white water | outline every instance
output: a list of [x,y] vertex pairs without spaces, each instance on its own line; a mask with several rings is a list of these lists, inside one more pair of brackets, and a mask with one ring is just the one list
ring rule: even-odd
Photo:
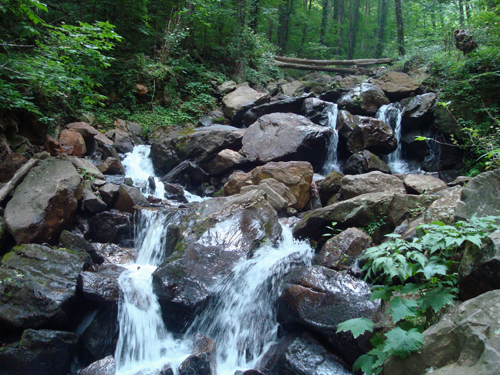
[[[139,145],[134,147],[133,151],[126,154],[122,163],[125,169],[125,174],[133,179],[135,186],[139,188],[141,192],[146,196],[151,195],[161,199],[164,199],[165,192],[163,183],[155,176],[152,162],[150,158],[151,146],[147,145]],[[148,179],[150,176],[154,178],[156,187],[154,190],[150,188]]]
[[334,171],[340,171],[340,166],[338,160],[338,147],[339,137],[337,127],[338,108],[337,104],[333,104],[326,108],[328,117],[328,121],[327,126],[333,130],[333,134],[330,140],[327,151],[327,156],[323,168],[323,172],[325,176]]

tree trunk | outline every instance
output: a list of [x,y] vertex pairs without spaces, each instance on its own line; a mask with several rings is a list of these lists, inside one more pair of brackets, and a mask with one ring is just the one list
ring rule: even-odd
[[305,64],[308,65],[322,66],[335,65],[354,65],[361,66],[368,65],[385,64],[389,64],[393,62],[393,60],[389,58],[375,59],[366,59],[344,60],[314,60],[298,58],[294,58],[281,56],[276,56],[274,60],[287,63]]
[[465,0],[465,10],[467,22],[469,22],[470,16],[470,7],[469,0]]
[[464,16],[463,1],[461,0],[458,1],[459,13],[459,20],[460,28],[463,28],[464,26]]
[[321,71],[341,73],[350,74],[355,74],[359,72],[359,70],[357,69],[342,68],[332,67],[317,66],[311,65],[306,65],[287,63],[279,62],[278,61],[277,66],[281,68],[285,68],[303,70],[308,70]]
[[343,37],[343,28],[345,9],[345,0],[335,0],[334,7],[334,18],[336,25],[336,40],[337,54],[341,53]]
[[327,21],[328,15],[328,9],[330,1],[331,0],[324,0],[322,6],[323,7],[322,12],[322,18],[320,30],[319,43],[323,45],[324,45],[324,38],[328,20]]
[[352,59],[353,57],[356,45],[356,36],[358,29],[359,12],[360,0],[351,0],[350,14],[349,25],[349,34],[348,39],[349,43],[348,48],[348,53],[347,55],[348,59]]
[[385,30],[387,15],[387,0],[381,0],[380,7],[379,28],[377,38],[377,44],[376,48],[375,55],[376,58],[380,58],[382,56],[385,36]]
[[290,17],[293,7],[293,0],[283,0],[279,8],[279,23],[277,35],[277,44],[279,48],[282,53],[286,53],[287,46],[289,33],[289,23]]
[[397,37],[398,51],[400,56],[405,56],[404,33],[403,18],[402,13],[401,0],[395,0],[395,11],[396,19],[397,33]]
[[260,6],[261,6],[260,0],[253,0],[250,2],[249,17],[249,27],[255,32],[257,32],[258,26],[258,18],[260,10]]

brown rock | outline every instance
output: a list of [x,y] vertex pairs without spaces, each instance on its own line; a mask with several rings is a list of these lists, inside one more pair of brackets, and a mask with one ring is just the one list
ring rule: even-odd
[[216,157],[210,162],[207,169],[210,175],[216,175],[221,174],[235,167],[243,164],[247,162],[246,158],[239,153],[235,151],[229,149],[225,149],[218,153]]
[[239,112],[257,105],[263,104],[265,102],[269,99],[269,95],[264,93],[259,92],[247,86],[241,86],[227,95],[222,99],[224,106],[224,114],[232,120]]
[[371,82],[381,88],[389,99],[394,101],[402,99],[408,97],[417,90],[419,89],[420,85],[411,77],[404,73],[392,71],[390,71],[380,78],[378,79],[372,79]]
[[238,171],[230,175],[228,182],[224,186],[224,190],[225,196],[228,196],[240,193],[242,187],[247,186],[253,185],[252,177],[251,173],[246,173]]
[[404,184],[409,194],[423,194],[424,192],[427,194],[432,194],[436,192],[448,188],[445,182],[437,178],[431,176],[423,175],[413,175],[409,174],[404,180]]
[[148,201],[140,192],[137,188],[129,186],[122,184],[119,189],[118,198],[115,204],[115,208],[121,211],[131,213],[135,213],[135,206],[146,207],[150,205]]
[[76,132],[69,130],[63,130],[59,137],[59,142],[63,150],[66,154],[81,157],[86,153],[86,146],[85,141],[82,135]]
[[324,178],[319,184],[319,194],[322,204],[325,205],[331,197],[340,191],[340,182],[344,176],[341,172],[333,171]]
[[140,84],[136,84],[136,86],[135,88],[138,95],[143,96],[147,94],[148,92],[149,91],[147,86]]
[[354,114],[361,115],[366,115],[370,116],[375,115],[379,108],[383,105],[390,103],[382,90],[376,85],[369,83],[363,83],[354,87],[346,94],[342,96],[338,102],[339,108],[345,109]]
[[66,125],[66,129],[79,133],[85,138],[83,139],[92,138],[99,133],[96,129],[87,123],[83,122],[76,122],[74,123],[70,123]]
[[405,194],[406,192],[404,185],[398,177],[383,173],[378,171],[357,175],[348,175],[343,177],[340,183],[343,196],[346,200],[362,194],[382,192],[389,192]]
[[105,178],[98,168],[88,160],[83,158],[79,158],[75,156],[67,156],[67,160],[71,161],[74,167],[78,170],[81,175],[85,175],[86,177],[90,177],[101,180],[104,180]]
[[346,163],[344,167],[344,172],[351,174],[361,174],[370,172],[375,171],[379,171],[390,174],[391,171],[388,165],[381,159],[378,156],[367,150],[356,153],[350,156]]
[[49,135],[46,135],[46,141],[44,147],[46,151],[50,153],[50,155],[55,157],[61,155],[64,151],[62,147],[56,139]]
[[107,157],[105,161],[98,166],[99,171],[103,173],[103,174],[114,175],[124,175],[125,173],[124,168],[120,160],[116,158],[112,157]]

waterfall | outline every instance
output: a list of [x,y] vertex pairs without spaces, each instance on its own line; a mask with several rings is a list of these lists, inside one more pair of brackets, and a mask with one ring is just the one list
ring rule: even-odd
[[270,244],[265,244],[259,248],[251,259],[244,259],[235,265],[230,276],[216,284],[213,290],[216,298],[196,320],[188,331],[188,335],[199,331],[214,340],[217,346],[217,375],[233,375],[236,370],[252,369],[269,347],[277,341],[278,324],[275,318],[276,314],[274,302],[279,293],[279,282],[292,266],[299,264],[306,264],[310,265],[314,252],[308,244],[293,239],[291,228],[283,227],[283,236],[278,246],[274,247]]
[[[161,199],[164,199],[165,190],[164,189],[164,184],[155,176],[154,171],[153,164],[150,158],[151,146],[147,145],[139,145],[134,147],[133,151],[126,154],[122,163],[124,167],[126,176],[130,177],[134,180],[134,185],[140,189],[141,193],[145,195],[145,196],[152,195]],[[150,177],[154,179],[155,184],[154,189],[150,184],[149,179]]]
[[401,134],[401,126],[403,113],[397,104],[392,103],[387,105],[383,105],[377,112],[376,117],[390,126],[394,131],[394,135],[397,141],[397,149],[387,156],[387,163],[392,172],[405,174],[411,172],[408,163],[403,158]]
[[326,108],[328,119],[327,126],[333,130],[333,134],[329,142],[327,150],[327,156],[323,168],[323,172],[325,176],[334,171],[340,171],[340,167],[338,161],[338,147],[339,137],[337,127],[338,108],[337,104],[331,104]]

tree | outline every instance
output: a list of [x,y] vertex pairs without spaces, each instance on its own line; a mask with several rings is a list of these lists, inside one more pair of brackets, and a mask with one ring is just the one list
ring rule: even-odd
[[358,30],[359,10],[360,0],[351,0],[350,7],[349,27],[348,44],[348,49],[347,58],[351,59],[353,58],[356,45],[356,38]]
[[401,4],[401,0],[395,0],[395,11],[397,30],[397,39],[398,51],[400,56],[404,56],[405,54],[404,30],[403,21],[402,9]]

